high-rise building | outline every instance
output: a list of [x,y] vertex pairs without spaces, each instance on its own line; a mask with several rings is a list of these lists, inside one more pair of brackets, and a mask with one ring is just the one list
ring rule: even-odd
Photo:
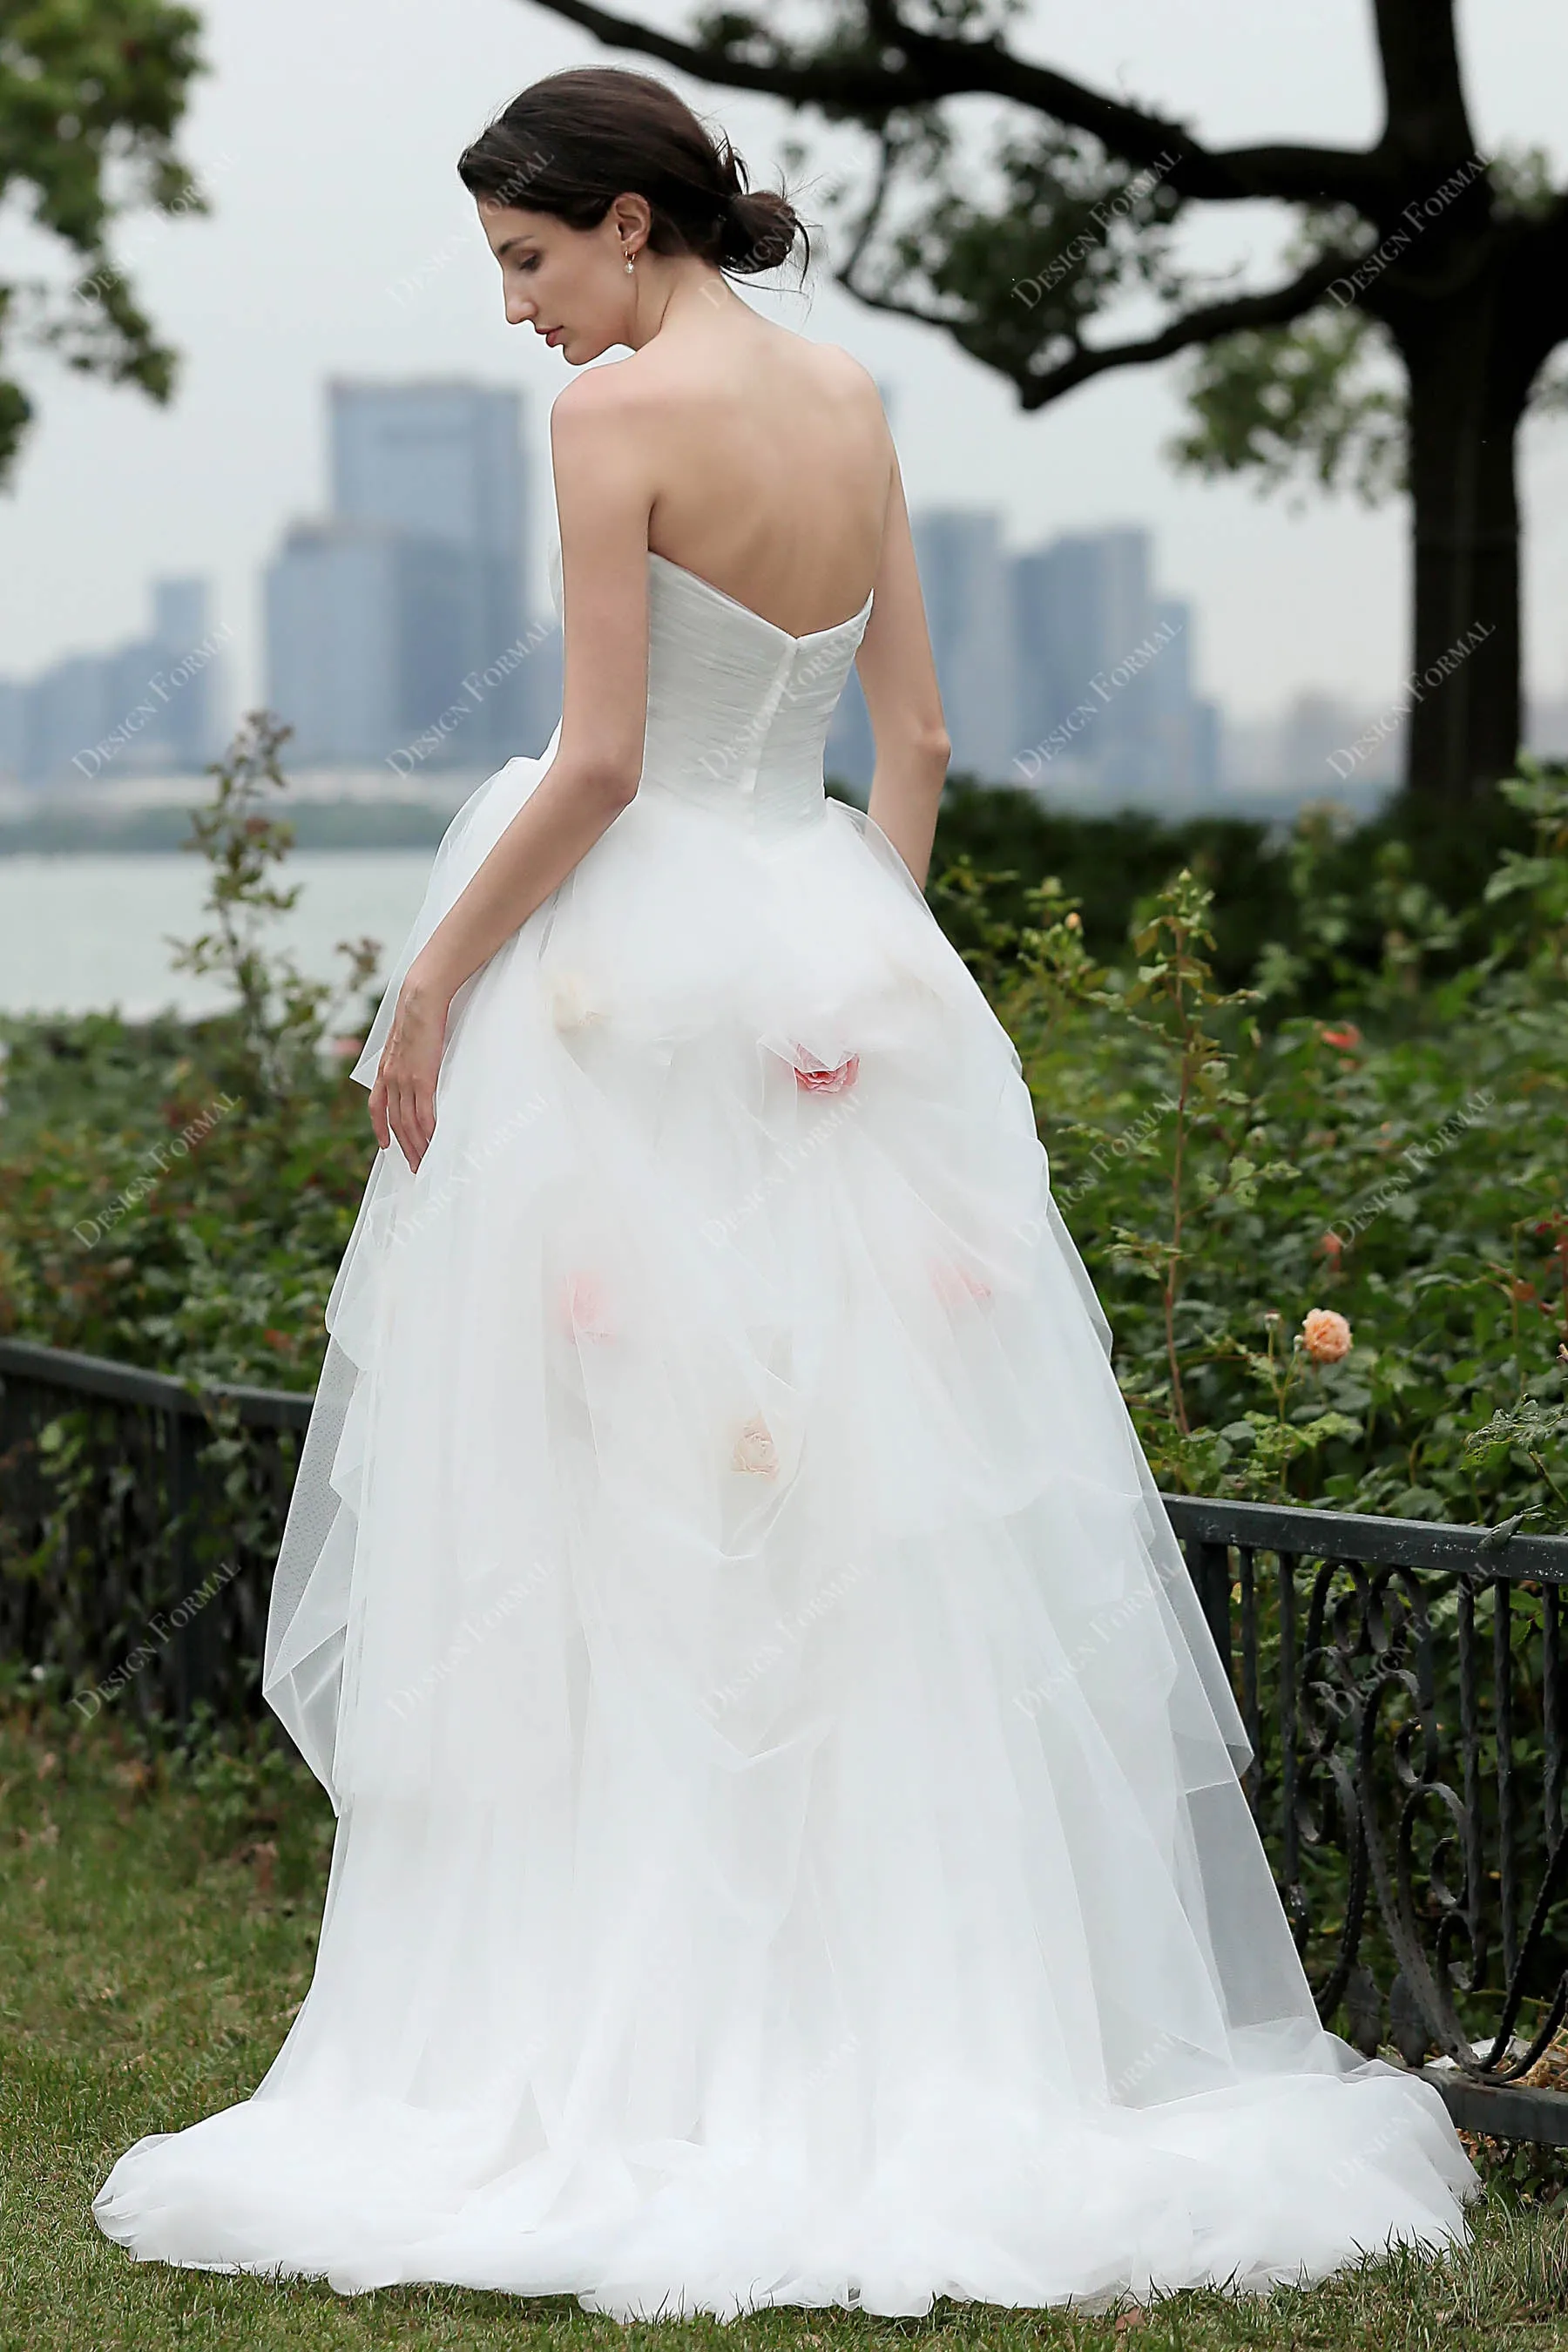
[[1092,533],[1073,533],[1012,559],[1017,674],[1016,740],[1008,780],[1043,793],[1059,791],[1108,804],[1179,805],[1209,799],[1218,788],[1219,710],[1194,695],[1195,625],[1191,604],[1153,593],[1151,534],[1139,527],[1121,527]]
[[[1190,604],[1154,594],[1151,534],[1138,526],[1066,534],[1045,546],[1013,554],[1003,549],[1001,517],[979,510],[942,509],[917,514],[911,530],[952,754],[952,772],[1103,804],[1182,805],[1206,800],[1219,788],[1219,712],[1194,694],[1194,621]],[[858,787],[869,782],[874,756],[861,698],[847,693],[829,738],[829,770]]]
[[179,578],[153,582],[153,619],[149,635],[104,654],[74,654],[59,659],[32,680],[0,683],[0,772],[29,786],[86,783],[130,775],[198,772],[216,753],[227,719],[226,646],[231,633],[226,625],[210,625],[208,584],[199,578]]
[[22,760],[26,689],[19,681],[0,679],[0,783],[16,784],[23,781]]
[[1151,588],[1151,536],[1142,529],[1120,528],[1089,534],[1069,534],[1015,562],[1015,607],[1019,676],[1027,681],[1011,765],[1014,781],[1035,785],[1053,777],[1124,798],[1141,798],[1155,786],[1160,666],[1172,640],[1159,629]]
[[547,663],[537,658],[548,633],[525,626],[523,588],[527,510],[519,394],[456,382],[376,383],[339,381],[330,384],[331,518],[291,527],[267,576],[268,702],[295,729],[294,756],[325,763],[384,761],[402,775],[430,766],[487,766],[541,745],[553,721]]
[[952,751],[952,770],[988,782],[1005,782],[1016,747],[1016,643],[1010,563],[1002,548],[1000,518],[987,511],[931,509],[911,519],[911,528],[931,639]]

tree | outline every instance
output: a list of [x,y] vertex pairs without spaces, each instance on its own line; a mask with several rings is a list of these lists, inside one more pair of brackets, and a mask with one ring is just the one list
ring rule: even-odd
[[8,476],[35,409],[12,372],[12,346],[18,341],[55,351],[73,370],[137,385],[157,402],[166,403],[174,389],[177,355],[162,342],[113,257],[110,243],[116,220],[142,206],[171,219],[207,206],[173,143],[194,76],[202,69],[196,47],[200,22],[192,10],[160,0],[0,0],[0,203],[18,190],[30,191],[31,218],[68,247],[75,273],[68,289],[37,278],[0,281],[0,483]]
[[[853,217],[838,282],[868,306],[929,323],[1012,383],[1025,409],[1037,409],[1110,371],[1194,353],[1192,429],[1174,446],[1179,462],[1211,473],[1256,469],[1267,485],[1303,477],[1373,498],[1405,488],[1412,513],[1414,596],[1406,781],[1430,803],[1468,803],[1513,769],[1521,734],[1517,436],[1531,402],[1552,395],[1547,362],[1568,334],[1568,193],[1553,189],[1541,155],[1479,156],[1470,122],[1450,0],[1371,0],[1384,100],[1384,129],[1365,150],[1282,143],[1216,148],[1154,109],[1111,97],[1016,53],[1003,36],[1024,0],[827,0],[819,36],[793,39],[762,16],[725,7],[683,38],[583,0],[537,2],[601,40],[718,85],[768,93],[872,133],[878,160],[869,187],[839,199]],[[1275,282],[1258,287],[1201,278],[1179,261],[1176,228],[1195,207],[1264,200],[1281,205],[1291,234]],[[951,103],[968,96],[1002,100],[1006,110],[984,171],[962,152]],[[1089,332],[1129,296],[1156,306],[1154,323],[1118,336]]]

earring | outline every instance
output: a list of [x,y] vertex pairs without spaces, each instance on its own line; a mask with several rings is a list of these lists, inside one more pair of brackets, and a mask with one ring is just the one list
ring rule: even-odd
[[626,270],[627,274],[634,274],[634,260],[632,255],[628,252],[626,258]]

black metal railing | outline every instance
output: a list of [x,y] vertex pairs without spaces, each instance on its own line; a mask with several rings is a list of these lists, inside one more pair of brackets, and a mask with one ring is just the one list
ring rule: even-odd
[[[1565,1701],[1563,1643],[1568,1539],[1228,1501],[1165,1498],[1208,1622],[1230,1669],[1255,1755],[1245,1782],[1322,2017],[1365,2053],[1390,2046],[1436,2081],[1459,2123],[1503,2136],[1568,2143],[1568,2095],[1549,2084],[1568,2003],[1568,1864],[1563,1838]],[[311,1398],[246,1386],[195,1392],[165,1376],[27,1343],[0,1340],[0,1664],[20,1662],[89,1714],[110,1702],[184,1724],[203,1703],[222,1717],[257,1714],[268,1587]]]
[[1238,1502],[1166,1498],[1210,1627],[1228,1664],[1255,1754],[1246,1784],[1322,2016],[1367,2053],[1391,2044],[1410,2065],[1429,2065],[1458,2119],[1479,2131],[1568,2143],[1568,2095],[1551,2086],[1568,1998],[1568,1857],[1563,1840],[1564,1716],[1563,1637],[1568,1539]]
[[58,1685],[85,1715],[120,1700],[145,1725],[155,1716],[185,1726],[202,1703],[225,1718],[260,1712],[259,1679],[268,1586],[311,1396],[242,1386],[217,1386],[198,1394],[165,1376],[86,1355],[0,1339],[0,1661],[18,1661]]

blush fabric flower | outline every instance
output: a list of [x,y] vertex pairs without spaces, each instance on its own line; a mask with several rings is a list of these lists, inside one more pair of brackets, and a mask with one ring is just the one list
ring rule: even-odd
[[1313,1361],[1323,1364],[1338,1363],[1347,1356],[1352,1344],[1352,1328],[1347,1319],[1337,1311],[1314,1308],[1305,1316],[1300,1339],[1305,1352]]
[[858,1075],[859,1056],[851,1053],[838,1065],[829,1067],[818,1064],[804,1048],[797,1045],[795,1073],[797,1088],[804,1091],[837,1094],[843,1092],[855,1084]]
[[778,1468],[778,1456],[775,1443],[763,1417],[759,1412],[746,1423],[738,1435],[731,1454],[731,1466],[739,1471],[757,1475],[773,1475]]
[[568,1337],[600,1340],[616,1337],[603,1280],[590,1269],[577,1269],[567,1275],[561,1284],[557,1298],[558,1320]]
[[991,1298],[991,1285],[955,1260],[933,1260],[931,1266],[931,1278],[939,1297],[946,1306],[954,1306]]

